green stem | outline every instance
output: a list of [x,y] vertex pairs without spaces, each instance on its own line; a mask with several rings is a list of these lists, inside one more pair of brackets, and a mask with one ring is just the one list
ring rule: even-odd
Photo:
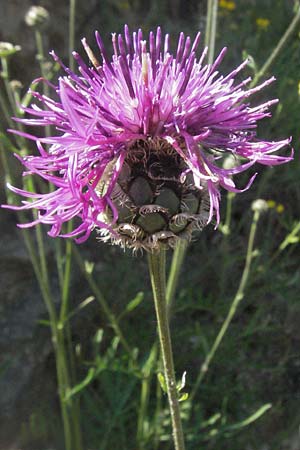
[[274,253],[271,257],[269,257],[264,266],[263,271],[264,273],[268,271],[273,265],[274,262],[278,257],[281,253],[283,251],[287,248],[286,247],[293,243],[293,241],[300,230],[300,222],[297,222],[291,232],[289,232],[280,244]]
[[233,300],[226,318],[222,325],[220,330],[209,353],[208,353],[202,366],[198,376],[192,392],[190,396],[190,401],[192,401],[203,379],[208,371],[211,362],[224,337],[231,322],[236,312],[238,306],[241,301],[244,297],[245,288],[249,277],[251,265],[253,259],[253,255],[254,241],[257,228],[257,224],[259,219],[260,213],[259,211],[254,211],[253,218],[250,230],[245,264],[243,272],[238,289]]
[[15,125],[10,116],[9,105],[8,107],[7,101],[5,97],[0,90],[0,106],[3,113],[8,124],[10,128],[14,128],[14,124]]
[[[60,311],[60,320],[63,324],[66,321],[68,313],[69,299],[69,293],[71,273],[72,251],[72,242],[70,238],[66,243],[65,262],[63,281],[62,290],[62,299]],[[70,230],[70,224],[68,224],[68,233]]]
[[[70,326],[68,319],[69,300],[71,275],[72,251],[72,242],[70,238],[66,242],[65,261],[62,285],[62,297],[60,311],[60,319],[61,339],[66,347],[69,356],[70,372],[67,367],[65,369],[66,391],[76,382],[75,369],[75,364],[73,354],[72,338]],[[82,438],[80,420],[80,410],[79,397],[78,397],[68,399],[70,412],[72,420],[72,428],[74,435],[74,450],[82,450]],[[73,223],[69,222],[67,232],[71,231],[72,224]]]
[[2,70],[2,76],[6,90],[9,102],[12,110],[15,115],[17,115],[17,111],[15,103],[15,101],[11,87],[9,83],[9,76],[8,63],[6,58],[1,58]]
[[159,445],[160,437],[159,439],[160,434],[161,422],[161,415],[160,415],[162,407],[162,390],[158,379],[157,377],[156,384],[156,404],[154,416],[154,429],[153,446],[153,450],[159,450]]
[[235,195],[233,192],[228,192],[227,195],[226,212],[225,221],[223,229],[224,235],[227,236],[230,234],[231,230],[230,230],[232,214],[232,202]]
[[[39,224],[36,229],[38,254],[35,249],[29,231],[25,229],[22,232],[23,237],[41,292],[49,316],[52,339],[55,353],[59,396],[64,430],[65,446],[65,450],[78,450],[72,444],[72,434],[71,420],[65,399],[67,390],[69,386],[69,378],[67,364],[67,360],[63,332],[63,328],[58,321],[54,303],[51,293],[49,279],[42,233]],[[11,178],[9,165],[4,152],[0,145],[1,156],[6,172],[6,177]],[[18,217],[20,222],[24,222],[24,215],[19,212]],[[8,190],[8,196],[13,195]]]
[[185,447],[180,412],[177,391],[174,367],[172,350],[167,308],[166,295],[165,264],[165,249],[161,249],[157,252],[148,254],[149,271],[151,280],[156,314],[161,351],[164,369],[164,374],[168,397],[172,424],[173,436],[175,446],[175,450],[184,450]]
[[70,0],[69,7],[69,19],[70,17],[69,24],[69,66],[72,71],[74,70],[74,58],[72,57],[72,53],[74,49],[75,43],[75,16],[76,4],[76,0]]
[[188,240],[180,239],[177,243],[174,252],[171,264],[170,272],[169,272],[166,291],[166,296],[168,308],[168,313],[170,314],[176,290],[178,285],[179,277],[182,265],[185,258],[188,246]]
[[205,38],[205,46],[208,46],[208,64],[212,64],[213,62],[215,50],[216,32],[217,24],[218,0],[207,0],[207,14]]
[[[46,80],[48,79],[48,74],[46,70],[45,69],[45,57],[44,52],[43,39],[42,34],[39,29],[35,29],[35,36],[37,51],[37,58],[39,62],[40,68],[41,73],[43,78]],[[48,97],[49,97],[49,87],[48,85],[45,81],[43,84],[43,94]],[[50,127],[48,124],[45,128],[45,134],[46,136],[50,136]]]
[[279,246],[278,250],[276,253],[278,252],[279,253],[283,251],[291,242],[292,239],[297,235],[300,230],[300,222],[298,222],[294,227],[292,230],[281,243]]
[[204,43],[205,47],[207,47],[209,46],[210,34],[211,23],[212,7],[212,2],[211,0],[207,0],[207,8],[206,19],[205,36]]
[[56,366],[58,383],[58,387],[61,410],[63,423],[64,433],[64,442],[66,450],[74,450],[73,444],[73,440],[72,423],[70,415],[69,408],[66,401],[66,395],[70,387],[69,382],[68,370],[66,364],[65,337],[64,339],[63,327],[59,323],[54,333],[52,329],[52,334],[53,340],[55,340],[54,344],[56,357]]
[[[5,116],[10,127],[13,128],[17,127],[19,131],[23,130],[22,124],[18,122],[13,122],[10,117],[12,112],[16,117],[19,116],[18,110],[16,106],[15,101],[14,95],[9,81],[9,70],[8,63],[6,58],[1,58],[2,71],[1,75],[3,79],[7,97],[9,102],[9,106],[7,103],[5,98],[1,95],[0,101],[2,110],[3,110]],[[19,148],[21,150],[24,143],[24,138],[18,135],[15,135],[15,140]],[[10,106],[11,112],[9,109]]]
[[[145,441],[144,434],[144,423],[149,403],[149,394],[151,385],[151,381],[157,361],[157,339],[153,344],[149,355],[155,354],[155,357],[149,359],[150,364],[142,368],[143,378],[140,397],[140,410],[138,418],[138,424],[137,439],[141,450],[143,450]],[[176,245],[173,255],[170,271],[168,277],[166,292],[167,309],[169,320],[171,316],[172,305],[178,284],[180,272],[188,247],[188,242],[185,240],[179,240]],[[154,428],[157,429],[157,423],[160,405],[158,403],[156,410],[154,421]],[[144,371],[146,367],[147,372]]]
[[228,192],[226,198],[226,211],[225,220],[224,224],[222,228],[223,235],[221,243],[221,259],[222,257],[221,271],[219,279],[220,292],[220,296],[223,297],[226,286],[226,270],[228,267],[228,261],[230,260],[229,249],[229,238],[231,231],[232,207],[233,198],[235,197],[235,194],[231,192]]
[[152,370],[157,361],[157,357],[158,349],[157,342],[155,342],[152,347],[148,358],[146,362],[142,368],[142,373],[143,377],[142,381],[140,399],[140,404],[138,416],[137,433],[137,441],[139,445],[139,450],[143,450],[145,446],[146,441],[145,434],[145,424],[147,412],[150,396],[150,389],[152,374]]
[[274,62],[280,52],[281,52],[296,29],[298,24],[300,20],[300,6],[297,12],[286,31],[281,38],[265,63],[255,76],[251,84],[251,87],[255,86],[257,83],[265,74]]

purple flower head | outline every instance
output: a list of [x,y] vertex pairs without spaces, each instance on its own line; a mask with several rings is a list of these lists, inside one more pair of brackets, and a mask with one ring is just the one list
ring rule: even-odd
[[[273,77],[254,89],[245,89],[251,78],[236,83],[235,78],[246,65],[247,60],[225,77],[216,71],[226,52],[225,47],[212,65],[204,64],[207,49],[198,57],[196,53],[200,38],[199,32],[194,41],[180,33],[176,52],[173,56],[169,50],[169,35],[162,36],[160,27],[155,34],[151,31],[146,42],[140,29],[131,35],[125,25],[124,36],[112,34],[113,54],[110,58],[97,31],[96,39],[101,55],[101,63],[97,60],[84,38],[82,42],[92,64],[88,67],[77,52],[72,53],[79,67],[79,75],[63,65],[53,51],[51,56],[60,63],[66,73],[53,88],[58,96],[57,101],[32,91],[37,103],[23,109],[34,118],[18,120],[27,125],[52,126],[53,136],[42,138],[15,131],[25,137],[36,141],[39,155],[20,158],[29,174],[37,174],[56,188],[45,194],[34,193],[11,187],[14,192],[33,200],[23,201],[23,205],[14,209],[38,209],[38,219],[21,227],[42,223],[51,225],[50,236],[76,237],[78,243],[86,240],[94,228],[100,229],[103,235],[113,236],[122,231],[127,237],[134,232],[142,232],[139,227],[147,214],[152,216],[145,229],[168,237],[175,231],[166,224],[173,214],[173,225],[182,229],[193,221],[200,227],[210,222],[214,216],[219,224],[220,186],[231,192],[242,192],[252,184],[255,175],[251,177],[245,189],[237,189],[233,180],[233,175],[243,172],[257,162],[266,165],[275,165],[290,161],[292,156],[278,156],[275,152],[290,143],[289,139],[276,142],[259,140],[256,135],[257,121],[270,116],[269,107],[278,101],[272,100],[257,106],[250,106],[248,98],[272,82]],[[76,218],[73,232],[62,234],[62,224]],[[237,163],[234,167],[224,168],[222,162],[230,153]]]

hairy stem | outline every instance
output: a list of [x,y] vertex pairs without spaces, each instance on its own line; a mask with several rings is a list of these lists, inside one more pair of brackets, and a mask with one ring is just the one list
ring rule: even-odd
[[159,338],[164,369],[164,375],[168,397],[172,425],[173,437],[175,446],[175,450],[184,450],[185,447],[180,413],[176,383],[173,358],[167,308],[166,295],[165,262],[165,249],[161,249],[157,252],[148,254],[148,258],[149,270],[153,293],[158,329]]

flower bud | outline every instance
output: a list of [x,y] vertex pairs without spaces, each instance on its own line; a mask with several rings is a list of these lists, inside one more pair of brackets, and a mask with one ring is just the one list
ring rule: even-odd
[[40,6],[31,6],[25,16],[25,21],[28,26],[33,27],[40,28],[44,26],[49,20],[49,16],[50,17],[48,12],[44,7]]
[[19,45],[15,45],[11,43],[7,42],[0,42],[0,57],[2,58],[6,58],[13,55],[19,51],[21,50],[21,47]]
[[256,211],[261,213],[267,211],[268,209],[268,205],[267,201],[266,201],[262,199],[256,199],[256,200],[252,202],[251,208],[255,213]]

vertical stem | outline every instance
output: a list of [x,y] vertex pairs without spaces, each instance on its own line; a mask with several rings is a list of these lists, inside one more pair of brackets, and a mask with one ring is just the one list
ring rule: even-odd
[[225,220],[222,231],[223,231],[223,235],[221,243],[221,256],[222,260],[220,278],[219,276],[220,295],[222,299],[223,297],[226,286],[226,271],[228,267],[228,262],[230,259],[229,244],[228,240],[231,233],[232,206],[233,200],[236,194],[232,192],[228,192],[226,198],[226,211]]
[[140,404],[138,416],[137,431],[137,441],[139,446],[139,450],[143,450],[145,446],[145,424],[150,395],[150,384],[151,378],[153,374],[153,368],[157,360],[158,346],[156,340],[150,351],[149,356],[147,360],[141,370],[143,378],[142,381],[140,399]]
[[158,379],[157,377],[156,384],[156,406],[154,416],[154,431],[153,446],[153,450],[159,450],[159,441],[160,421],[160,414],[162,407],[162,390]]
[[[11,110],[16,117],[18,116],[18,111],[16,106],[15,101],[14,95],[9,81],[10,76],[9,73],[9,68],[7,59],[3,57],[1,60],[2,69],[1,76],[4,82],[6,93],[9,104],[8,106],[7,102],[5,98],[1,93],[0,100],[0,104],[8,123],[11,128],[17,127],[19,131],[22,131],[23,127],[21,123],[18,122],[14,123],[11,118]],[[15,140],[20,150],[24,141],[25,140],[21,136],[15,135]]]
[[58,325],[54,331],[52,327],[52,337],[55,350],[56,360],[56,366],[58,383],[58,387],[61,410],[62,418],[63,422],[65,450],[74,450],[72,443],[73,439],[73,435],[72,431],[71,420],[67,404],[65,398],[67,392],[68,384],[68,373],[66,365],[65,342],[62,328]]
[[[48,77],[47,71],[45,69],[45,59],[43,42],[43,38],[41,33],[39,29],[35,29],[35,36],[37,51],[37,56],[39,63],[42,76],[46,81]],[[49,97],[49,87],[45,81],[43,84],[43,94],[47,97]],[[48,124],[45,128],[45,132],[46,136],[50,136],[50,127]]]
[[[67,319],[69,307],[69,300],[71,276],[72,250],[72,242],[70,238],[66,243],[65,258],[65,264],[63,277],[61,301],[60,314],[60,321],[61,341],[65,351],[65,358],[67,353],[69,357],[69,365],[65,367],[65,393],[70,389],[72,384],[76,382],[75,377],[75,365],[73,351],[71,329]],[[80,410],[79,397],[78,397],[68,399],[69,404],[68,405],[73,427],[74,450],[82,450],[82,440],[80,418]],[[68,226],[68,233],[70,230],[71,224],[69,221]]]
[[217,23],[218,0],[208,0],[207,5],[207,19],[206,24],[205,41],[205,45],[208,46],[208,64],[212,64],[214,56],[215,48],[216,33]]
[[170,272],[169,272],[166,291],[166,296],[169,315],[171,310],[178,282],[181,269],[186,253],[188,245],[188,241],[184,239],[180,239],[177,243],[174,252],[171,264]]
[[69,66],[72,71],[74,70],[74,60],[72,57],[72,53],[74,49],[75,43],[75,18],[76,4],[76,0],[70,0],[69,7],[69,18],[70,16],[69,23]]
[[180,412],[177,392],[171,341],[168,318],[166,296],[165,262],[165,249],[161,249],[157,252],[148,254],[149,271],[151,280],[156,314],[158,325],[158,331],[164,370],[164,375],[166,384],[173,431],[173,437],[175,446],[175,450],[184,450],[185,447]]

